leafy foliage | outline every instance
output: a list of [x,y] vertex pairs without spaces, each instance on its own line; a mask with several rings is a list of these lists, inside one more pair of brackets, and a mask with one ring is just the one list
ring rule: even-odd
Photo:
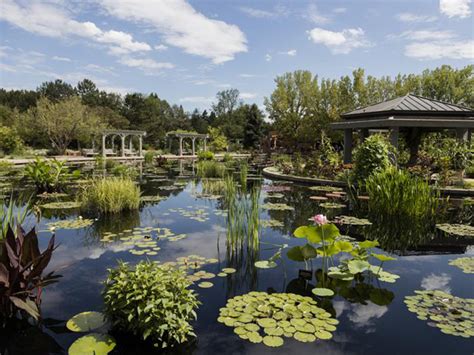
[[202,160],[204,161],[199,161],[197,165],[197,175],[202,178],[223,178],[226,172],[226,168],[224,164],[216,161],[210,160]]
[[112,178],[96,179],[84,187],[80,196],[82,208],[86,210],[98,211],[104,213],[115,213],[126,210],[135,210],[139,208],[140,200],[140,188],[132,180],[125,178],[114,177]]
[[389,153],[389,145],[383,136],[374,134],[365,139],[365,140],[360,146],[355,153],[354,162],[353,180],[357,183],[365,181],[371,174],[377,171],[385,169],[390,166]]
[[18,134],[13,128],[0,125],[0,152],[3,152],[5,154],[9,154],[14,152],[21,148],[23,144],[21,139]]
[[199,151],[197,155],[199,161],[206,160],[213,160],[215,159],[214,154],[213,152],[209,151]]
[[196,318],[195,310],[199,304],[194,291],[188,289],[191,283],[183,271],[149,261],[142,261],[133,268],[121,261],[116,269],[110,269],[103,293],[105,306],[105,313],[115,328],[135,334],[145,340],[150,340],[156,347],[165,348],[186,342],[191,337],[195,336],[190,321]]
[[209,127],[209,134],[211,146],[214,151],[222,151],[226,149],[228,145],[228,142],[226,136],[222,133],[221,129],[217,128]]
[[19,315],[23,318],[33,317],[37,321],[40,317],[40,308],[42,289],[50,284],[55,282],[59,276],[51,272],[46,275],[43,274],[51,259],[53,251],[55,250],[55,238],[53,234],[46,249],[41,253],[39,249],[37,236],[34,228],[26,234],[20,225],[18,225],[16,235],[9,224],[5,239],[0,244],[0,316],[4,324],[7,320]]
[[61,191],[66,183],[72,178],[76,178],[80,175],[80,171],[76,170],[71,173],[69,172],[69,168],[62,162],[55,159],[51,160],[47,160],[36,158],[36,160],[28,164],[25,168],[25,175],[32,180],[36,186],[38,192],[46,192],[48,193]]

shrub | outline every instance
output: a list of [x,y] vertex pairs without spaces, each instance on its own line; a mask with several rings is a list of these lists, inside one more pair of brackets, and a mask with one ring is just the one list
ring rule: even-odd
[[157,152],[155,151],[147,151],[144,155],[144,161],[146,165],[152,165],[154,161],[154,159],[157,154]]
[[232,154],[226,153],[225,153],[223,157],[223,162],[227,163],[232,161],[233,159],[231,155]]
[[150,340],[154,346],[163,348],[172,346],[186,342],[191,337],[195,337],[190,321],[196,319],[195,310],[199,304],[194,291],[189,289],[191,282],[186,277],[184,271],[161,265],[151,261],[142,261],[133,268],[121,261],[116,269],[110,269],[103,293],[105,306],[105,313],[115,329],[129,332],[146,340]]
[[91,184],[84,187],[80,197],[81,201],[81,205],[83,209],[97,211],[104,213],[116,213],[125,210],[134,210],[139,208],[140,200],[140,189],[131,179],[114,177],[93,180]]
[[25,175],[33,181],[37,188],[38,192],[46,192],[50,193],[59,191],[63,189],[66,182],[71,179],[79,177],[81,171],[76,170],[71,173],[69,172],[69,168],[62,162],[55,159],[51,160],[45,160],[38,158],[33,162],[29,163],[25,168]]
[[216,127],[217,128],[209,127],[210,144],[213,150],[216,151],[222,151],[226,149],[228,145],[227,137],[223,134],[221,129]]
[[214,161],[200,161],[197,165],[197,175],[202,178],[220,178],[224,177],[226,170],[225,165],[221,163]]
[[37,236],[34,227],[27,235],[19,225],[15,236],[10,223],[7,228],[6,238],[0,244],[0,317],[4,326],[9,319],[19,316],[23,319],[27,319],[31,317],[37,320],[41,317],[39,308],[41,301],[42,289],[46,286],[55,282],[59,275],[55,275],[51,272],[44,276],[43,273],[47,266],[55,249],[55,239],[54,234],[51,238],[47,247],[42,253],[39,250]]
[[23,145],[22,141],[14,129],[4,126],[0,126],[0,151],[2,151],[6,154],[10,154],[20,149]]
[[210,151],[199,151],[197,155],[197,157],[199,161],[208,160],[215,160],[214,153]]
[[123,164],[117,164],[111,169],[111,173],[115,176],[117,177],[135,179],[138,175],[137,169],[131,166],[130,166]]
[[368,137],[355,152],[353,178],[355,182],[364,182],[373,172],[377,171],[384,170],[390,166],[389,154],[390,150],[390,146],[383,136],[375,134]]

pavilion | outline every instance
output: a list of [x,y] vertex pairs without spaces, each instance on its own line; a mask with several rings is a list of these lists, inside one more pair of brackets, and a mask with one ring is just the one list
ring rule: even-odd
[[[143,141],[143,137],[147,135],[145,131],[129,130],[104,130],[102,133],[102,156],[106,157],[108,149],[107,150],[106,145],[107,137],[111,137],[112,151],[113,153],[114,145],[114,141],[116,137],[121,137],[121,157],[124,157],[128,155],[133,155],[133,138],[138,136],[139,144],[138,156],[141,157],[143,156],[142,151]],[[125,144],[127,136],[129,139],[129,148],[127,149]]]
[[[192,143],[192,156],[194,156],[196,152],[195,149],[195,143],[197,139],[202,139],[204,143],[204,151],[208,150],[207,149],[207,139],[210,137],[206,134],[201,134],[193,132],[170,131],[166,135],[168,139],[177,138],[179,139],[179,156],[183,156],[183,140],[188,138],[191,139]],[[171,140],[169,140],[170,146],[171,148]]]
[[454,130],[458,139],[464,140],[471,144],[471,137],[474,126],[474,110],[463,106],[443,102],[410,94],[355,110],[341,115],[342,120],[331,124],[331,128],[344,131],[344,163],[352,163],[353,131],[359,131],[361,139],[365,139],[369,134],[369,130],[388,130],[391,144],[397,148],[400,132],[406,133],[407,141],[410,148],[410,163],[416,160],[422,132],[431,132],[447,129]]

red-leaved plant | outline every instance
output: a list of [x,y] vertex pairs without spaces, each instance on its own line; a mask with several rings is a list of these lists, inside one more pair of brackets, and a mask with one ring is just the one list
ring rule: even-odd
[[52,271],[43,277],[43,272],[47,266],[51,259],[52,254],[55,249],[55,235],[52,236],[46,249],[41,253],[39,249],[37,236],[34,228],[26,234],[20,225],[18,225],[16,236],[11,226],[9,226],[4,240],[0,241],[0,318],[3,325],[10,319],[19,316],[23,319],[27,319],[30,317],[38,321],[40,317],[40,307],[42,291],[44,287],[57,281],[60,275],[54,275]]

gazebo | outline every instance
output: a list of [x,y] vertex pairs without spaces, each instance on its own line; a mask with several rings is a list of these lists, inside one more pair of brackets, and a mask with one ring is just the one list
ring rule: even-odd
[[[112,150],[113,148],[114,140],[117,136],[121,138],[121,157],[125,157],[127,155],[132,155],[133,137],[138,137],[139,141],[139,147],[138,156],[142,158],[142,153],[143,137],[147,135],[145,131],[129,130],[104,130],[102,133],[102,156],[106,158],[107,152],[106,143],[107,137],[112,137]],[[129,147],[127,150],[125,143],[127,137],[129,137]]]
[[[204,151],[208,150],[207,149],[207,139],[210,137],[206,134],[201,134],[192,132],[188,132],[172,131],[173,132],[168,132],[166,135],[168,139],[177,138],[179,139],[179,156],[183,156],[183,140],[187,138],[191,139],[192,143],[192,154],[194,157],[195,153],[195,145],[196,139],[202,139],[204,143]],[[171,139],[170,142],[170,148],[171,146]]]
[[400,132],[406,133],[411,156],[410,161],[416,158],[421,138],[421,133],[450,129],[455,131],[458,139],[467,141],[471,144],[471,135],[474,128],[474,109],[410,94],[355,110],[341,115],[342,120],[331,124],[331,128],[344,131],[344,163],[352,163],[353,132],[358,130],[362,140],[370,134],[369,130],[384,130],[389,131],[391,145],[398,147],[398,141]]

